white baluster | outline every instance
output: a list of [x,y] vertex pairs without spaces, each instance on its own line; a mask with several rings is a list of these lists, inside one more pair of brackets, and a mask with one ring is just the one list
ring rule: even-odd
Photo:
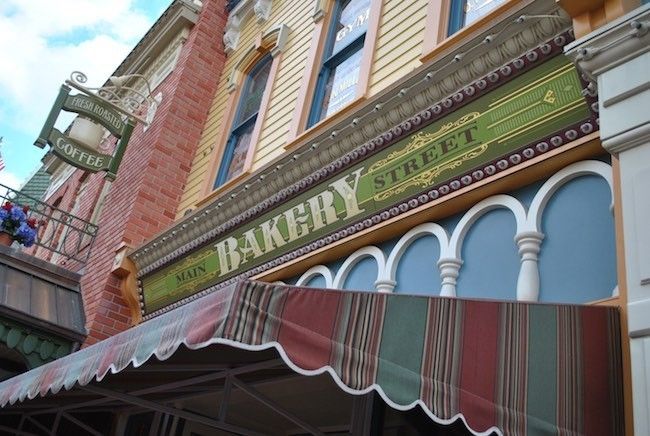
[[393,280],[385,279],[380,279],[375,282],[375,287],[378,292],[385,293],[392,293],[394,290],[397,283]]
[[518,246],[521,259],[521,265],[517,283],[517,300],[524,301],[538,301],[539,296],[540,280],[538,264],[538,255],[540,251],[540,247],[544,237],[542,233],[534,231],[519,232],[515,237],[515,241]]
[[440,295],[444,297],[456,297],[456,289],[457,279],[459,275],[459,271],[463,263],[462,260],[455,258],[440,258],[437,264],[440,272],[441,280],[442,281]]

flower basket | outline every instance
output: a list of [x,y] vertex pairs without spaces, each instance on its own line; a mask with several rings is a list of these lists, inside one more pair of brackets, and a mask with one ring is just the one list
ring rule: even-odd
[[37,219],[28,217],[29,207],[17,205],[7,201],[0,209],[0,244],[5,245],[10,245],[14,240],[26,247],[30,247],[34,244],[36,237]]

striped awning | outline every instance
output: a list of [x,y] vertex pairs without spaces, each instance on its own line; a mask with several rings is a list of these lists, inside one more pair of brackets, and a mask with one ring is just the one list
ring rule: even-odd
[[6,381],[0,384],[1,407],[100,380],[109,372],[116,373],[131,365],[138,368],[154,355],[162,361],[172,356],[181,344],[196,350],[212,344],[224,344],[247,350],[260,350],[275,347],[290,368],[306,376],[329,372],[340,387],[351,394],[364,394],[375,389],[390,406],[403,411],[420,405],[437,423],[450,423],[460,417],[477,434],[497,433],[524,435],[561,434],[622,435],[623,419],[619,312],[613,307],[530,304],[299,288],[253,282],[242,282],[215,292],[94,345]]

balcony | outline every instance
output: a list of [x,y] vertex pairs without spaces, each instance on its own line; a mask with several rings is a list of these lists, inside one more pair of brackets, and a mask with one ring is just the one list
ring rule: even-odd
[[81,272],[89,256],[98,227],[48,204],[4,186],[0,184],[0,201],[29,206],[28,216],[37,220],[39,224],[36,243],[31,248],[24,248],[15,242],[10,246],[0,246],[0,380],[43,364],[68,354],[78,348],[85,337],[85,320],[80,286]]

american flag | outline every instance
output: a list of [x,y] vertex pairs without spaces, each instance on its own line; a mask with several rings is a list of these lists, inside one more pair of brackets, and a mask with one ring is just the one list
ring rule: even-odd
[[[5,167],[4,159],[3,158],[1,152],[0,153],[0,171],[2,171]],[[4,137],[0,137],[0,145],[2,144],[3,138]]]

